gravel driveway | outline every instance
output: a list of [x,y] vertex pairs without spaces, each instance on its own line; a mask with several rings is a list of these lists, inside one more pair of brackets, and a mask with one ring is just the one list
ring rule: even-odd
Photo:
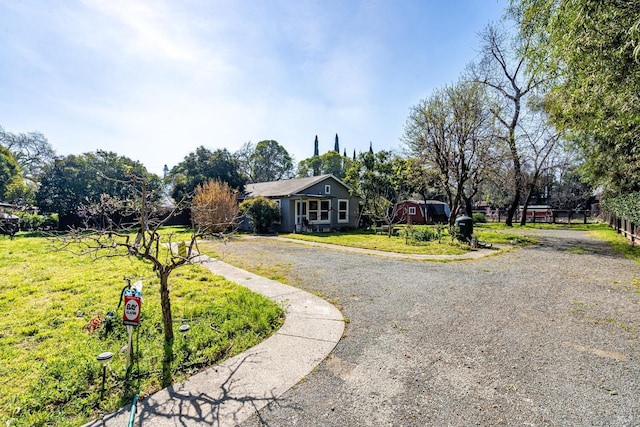
[[482,425],[640,426],[640,352],[638,345],[640,325],[640,267],[609,250],[608,245],[578,231],[536,230],[542,244],[479,260],[442,263],[387,258],[306,246],[270,238],[242,239],[225,246],[226,262],[263,266],[276,263],[286,270],[288,283],[318,294],[339,306],[348,322],[345,336],[330,355],[311,375],[243,425],[248,426],[464,426]]

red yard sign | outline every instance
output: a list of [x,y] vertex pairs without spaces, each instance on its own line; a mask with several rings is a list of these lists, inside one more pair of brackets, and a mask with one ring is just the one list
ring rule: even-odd
[[126,325],[135,326],[139,326],[140,322],[141,304],[141,299],[139,296],[131,295],[124,295],[124,304],[123,323]]

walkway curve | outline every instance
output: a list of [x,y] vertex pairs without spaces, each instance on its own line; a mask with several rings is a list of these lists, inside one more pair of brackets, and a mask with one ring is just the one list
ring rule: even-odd
[[[267,297],[284,306],[286,315],[284,324],[275,334],[263,342],[228,360],[145,398],[138,403],[135,426],[235,426],[280,396],[308,375],[334,348],[344,333],[344,319],[339,310],[329,303],[305,291],[259,276],[202,255],[197,261],[212,272]],[[129,418],[129,406],[86,425],[87,427],[127,425]]]

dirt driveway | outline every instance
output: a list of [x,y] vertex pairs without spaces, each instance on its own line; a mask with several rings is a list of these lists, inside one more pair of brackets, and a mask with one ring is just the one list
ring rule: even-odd
[[344,337],[330,356],[308,378],[242,425],[249,426],[487,426],[491,425],[640,426],[640,294],[640,267],[610,251],[606,244],[578,231],[536,231],[542,244],[479,260],[442,263],[396,259],[318,248],[266,238],[242,240],[227,245],[225,260],[243,267],[277,265],[286,272],[289,283],[315,293],[338,305],[349,322]]

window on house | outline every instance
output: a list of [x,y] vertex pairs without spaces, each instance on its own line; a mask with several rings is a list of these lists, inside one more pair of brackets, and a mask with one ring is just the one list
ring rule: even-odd
[[330,201],[328,200],[324,200],[319,204],[321,205],[320,214],[320,220],[323,221],[329,221]]
[[309,217],[309,221],[315,221],[319,223],[326,223],[330,222],[329,213],[331,208],[331,204],[330,200],[320,200],[322,201],[314,200],[310,200],[309,203],[309,209],[308,213]]
[[349,217],[348,213],[349,207],[349,201],[346,199],[341,199],[339,200],[338,201],[338,222],[340,223],[344,223],[349,222]]
[[309,202],[309,208],[308,213],[309,221],[317,221],[318,219],[318,201],[316,200],[312,200],[310,201]]
[[327,184],[326,186],[325,184],[325,194],[331,194],[331,185]]
[[416,210],[415,206],[410,206],[412,207],[408,207],[408,214],[411,215],[416,215]]

